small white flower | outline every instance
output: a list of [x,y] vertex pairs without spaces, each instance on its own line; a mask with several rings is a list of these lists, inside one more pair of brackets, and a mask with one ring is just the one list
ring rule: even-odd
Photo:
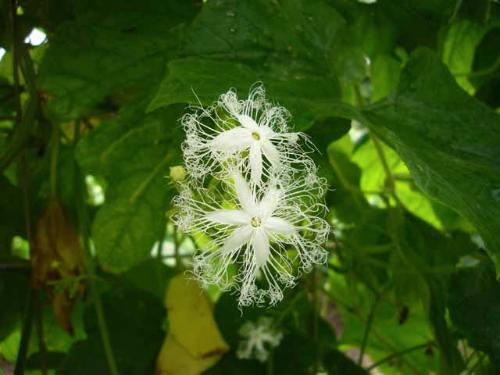
[[182,121],[187,137],[183,145],[184,159],[191,176],[201,178],[211,173],[224,173],[224,169],[220,166],[229,163],[240,164],[245,174],[249,174],[251,182],[256,185],[261,184],[262,176],[269,176],[271,171],[278,172],[289,169],[295,169],[294,165],[302,164],[301,168],[309,170],[314,169],[314,164],[298,144],[299,137],[306,137],[300,133],[289,132],[286,120],[289,116],[288,112],[282,107],[273,105],[265,100],[265,89],[260,85],[256,85],[250,92],[249,97],[245,100],[239,100],[235,92],[231,90],[220,96],[219,100],[209,109],[199,108],[193,113],[187,114],[183,117]]
[[244,338],[240,341],[236,356],[241,359],[252,359],[254,358],[261,362],[265,362],[269,355],[270,350],[279,346],[283,336],[283,334],[276,329],[272,327],[272,319],[265,317],[261,317],[256,324],[248,320],[240,329],[239,334]]
[[[283,299],[282,287],[293,286],[295,282],[294,268],[308,271],[313,264],[326,262],[326,253],[321,247],[329,231],[329,225],[318,216],[324,211],[324,206],[316,201],[317,197],[321,196],[323,188],[319,179],[315,191],[311,191],[310,181],[306,184],[303,179],[288,179],[271,176],[265,188],[259,189],[248,184],[240,172],[233,170],[230,174],[232,182],[228,189],[228,183],[219,183],[207,189],[186,187],[177,198],[176,202],[179,212],[176,218],[178,225],[185,231],[208,234],[212,240],[194,259],[194,273],[203,283],[216,284],[223,288],[231,287],[236,283],[240,288],[239,305],[262,304],[267,300],[272,305]],[[238,263],[242,264],[235,278],[230,277],[229,266]],[[265,287],[260,289],[257,285],[257,278]],[[296,252],[295,257],[289,253],[292,247]]]

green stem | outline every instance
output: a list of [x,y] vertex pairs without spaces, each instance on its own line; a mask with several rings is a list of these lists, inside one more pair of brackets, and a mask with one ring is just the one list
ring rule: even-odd
[[376,362],[367,368],[365,369],[369,372],[377,367],[378,367],[383,364],[392,360],[392,359],[400,357],[417,350],[421,349],[426,348],[430,345],[432,345],[432,342],[427,342],[429,343],[420,344],[391,354],[387,356]]
[[[344,301],[341,297],[337,296],[333,296],[329,291],[322,289],[321,291],[327,296],[343,307],[347,312],[360,322],[364,322],[364,316],[362,316],[356,308],[353,309],[351,304]],[[373,335],[377,340],[377,344],[381,346],[388,351],[392,351],[396,352],[397,348],[391,343],[387,340],[385,335],[377,331],[377,330],[374,326],[372,329]],[[404,364],[410,371],[416,375],[420,375],[422,374],[413,364],[402,357],[401,360]]]
[[313,316],[313,342],[318,346],[316,352],[316,356],[313,369],[313,374],[318,374],[318,368],[320,363],[321,355],[321,351],[320,342],[318,338],[319,333],[318,306],[317,283],[317,270],[316,265],[312,271],[311,278],[312,276],[312,294]]
[[35,319],[35,325],[37,333],[39,351],[41,359],[41,371],[43,375],[47,375],[48,373],[47,355],[47,351],[44,333],[43,318],[43,311],[40,298],[41,298],[41,294],[39,288],[35,292],[35,312],[36,310]]
[[479,77],[481,76],[490,74],[496,71],[500,65],[500,56],[491,66],[483,69],[471,72],[464,72],[454,73],[455,78],[456,77],[470,77],[468,78],[475,77]]
[[375,314],[376,309],[379,303],[381,298],[381,295],[382,294],[378,293],[375,295],[375,299],[372,305],[368,315],[362,340],[359,354],[357,363],[361,366],[364,355],[368,341],[368,339],[373,322]]
[[17,25],[17,16],[16,12],[17,8],[17,0],[11,0],[10,5],[10,19],[12,38],[12,68],[14,84],[14,93],[16,109],[16,116],[15,114],[16,125],[20,125],[22,118],[22,110],[20,94],[21,88],[20,84],[19,69],[19,50],[18,52],[19,41]]
[[[75,172],[77,192],[76,191],[77,201],[77,208],[79,223],[82,235],[86,268],[89,275],[89,288],[97,319],[97,323],[109,372],[112,375],[118,375],[119,373],[115,357],[113,351],[109,334],[106,320],[101,301],[99,292],[97,288],[95,266],[90,250],[90,236],[88,220],[88,213],[86,209],[85,198],[85,183],[84,178],[77,164],[75,163],[76,174]],[[79,138],[79,128],[80,124],[78,120],[75,124],[75,128],[74,147],[77,143]]]
[[350,192],[356,205],[358,209],[362,210],[363,208],[362,200],[360,198],[360,192],[358,188],[352,185],[343,173],[340,167],[337,163],[333,157],[328,159],[335,173],[338,178],[341,185],[344,189]]
[[[33,123],[35,111],[28,104],[29,116],[22,113],[20,97],[19,66],[19,57],[18,48],[21,44],[18,39],[16,10],[17,4],[15,0],[12,0],[10,5],[13,42],[13,70],[16,101],[16,134],[28,135]],[[23,142],[18,143],[19,148],[11,155],[12,159],[8,160],[8,164],[4,164],[4,154],[0,163],[2,167],[7,167],[16,155],[21,154],[18,166],[21,187],[23,194],[23,206],[26,234],[30,247],[30,253],[32,253],[34,246],[34,240],[32,230],[31,209],[31,192],[30,190],[31,182],[27,159],[27,154]],[[20,375],[24,374],[29,345],[33,324],[35,301],[37,291],[33,289],[31,277],[30,278],[30,285],[27,300],[27,304],[18,353],[14,373],[16,375]],[[34,101],[30,95],[30,102]],[[15,143],[18,142],[14,136]]]
[[[467,368],[472,359],[478,354],[477,350],[474,350],[472,354],[468,356],[464,364],[464,367]],[[466,347],[465,344],[464,347]]]
[[480,366],[481,366],[483,361],[485,357],[484,355],[480,354],[478,354],[479,357],[477,362],[467,371],[466,375],[471,375],[476,374],[476,369]]
[[266,367],[266,374],[269,375],[274,375],[274,356],[272,350],[267,360]]
[[[395,180],[384,153],[382,145],[380,141],[374,134],[370,132],[370,135],[372,140],[378,157],[382,165],[386,178],[387,189],[389,193],[394,199],[398,205],[402,206],[402,205],[395,191]],[[363,98],[358,85],[354,85],[354,90],[359,109],[363,109],[365,106],[365,102]]]
[[457,0],[455,4],[455,6],[452,14],[448,22],[449,22],[449,24],[453,23],[458,14],[463,2],[463,0]]
[[376,152],[381,163],[385,174],[386,175],[387,187],[389,193],[393,198],[398,205],[403,206],[399,198],[396,193],[395,188],[396,187],[395,180],[384,153],[382,145],[379,139],[372,133],[370,133],[372,141],[374,145]]
[[14,375],[23,375],[25,371],[26,362],[31,334],[32,330],[34,313],[34,306],[35,290],[30,287],[27,299],[27,303],[21,336],[21,338],[18,352],[15,366]]
[[292,310],[295,305],[302,297],[304,292],[300,290],[296,292],[292,299],[285,308],[285,309],[281,311],[279,315],[275,318],[276,325],[279,325],[283,320]]
[[90,279],[91,289],[92,293],[92,297],[94,304],[97,320],[98,326],[100,333],[104,351],[109,371],[111,375],[118,375],[119,373],[118,369],[112,348],[110,338],[108,332],[107,324],[102,306],[102,302],[99,293],[96,289],[95,281],[91,278]]
[[50,193],[52,198],[56,197],[57,193],[57,169],[59,146],[59,132],[56,124],[52,124],[52,128],[50,146],[51,150],[50,155]]
[[174,225],[172,234],[174,247],[174,255],[176,263],[176,267],[179,271],[183,268],[182,263],[182,257],[180,256],[179,249],[179,245],[178,232],[176,226]]
[[[36,86],[36,76],[34,68],[29,52],[23,42],[20,40],[17,23],[17,13],[16,15],[17,4],[16,0],[10,0],[10,19],[12,38],[12,44],[14,91],[16,106],[16,125],[12,137],[9,141],[9,145],[5,151],[0,157],[0,172],[3,172],[21,153],[27,144],[38,106],[38,102]],[[29,91],[29,96],[24,113],[22,113],[21,99],[20,98],[21,89],[19,73],[20,68]]]

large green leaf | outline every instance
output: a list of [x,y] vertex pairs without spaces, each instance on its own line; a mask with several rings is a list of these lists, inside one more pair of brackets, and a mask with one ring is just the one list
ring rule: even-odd
[[[192,24],[184,40],[183,58],[171,61],[168,66],[168,72],[161,84],[159,91],[149,106],[149,111],[174,103],[195,103],[210,104],[222,93],[234,86],[244,97],[252,84],[260,80],[267,86],[270,97],[286,106],[302,128],[309,126],[317,117],[324,117],[331,112],[330,103],[339,97],[337,80],[331,74],[329,60],[332,47],[338,32],[345,22],[333,8],[321,0],[304,2],[299,0],[281,3],[264,1],[226,1],[206,2],[202,11]],[[283,28],[283,24],[295,26]]]
[[78,161],[87,173],[105,176],[109,187],[106,193],[106,201],[97,213],[92,226],[93,238],[100,264],[108,270],[117,272],[125,270],[148,257],[154,243],[160,239],[165,227],[165,213],[172,195],[172,190],[165,178],[169,166],[179,159],[180,131],[177,120],[180,115],[180,109],[176,107],[168,108],[143,118],[143,106],[122,114],[116,121],[102,124],[79,144],[77,152]]
[[491,256],[500,272],[500,181],[500,116],[486,106],[472,98],[460,89],[447,69],[432,52],[426,49],[419,49],[411,57],[402,74],[400,83],[396,94],[387,100],[363,111],[365,119],[372,129],[386,140],[395,148],[408,167],[418,187],[429,196],[458,211],[473,223],[481,235]]
[[449,295],[450,318],[474,348],[488,353],[497,373],[500,368],[500,342],[498,338],[500,334],[500,285],[495,278],[495,274],[492,266],[488,261],[484,261],[475,267],[468,269],[464,269],[454,275]]
[[114,94],[116,100],[133,98],[145,88],[151,87],[162,74],[166,60],[176,55],[178,41],[178,33],[175,26],[196,14],[193,6],[191,13],[182,10],[192,5],[192,1],[144,1],[136,0],[124,2],[79,2],[75,10],[75,19],[61,23],[50,37],[50,45],[40,67],[40,86],[50,96],[49,109],[52,116],[57,119],[77,118],[97,104],[108,99],[107,105],[112,104],[108,98]]
[[[456,212],[437,202],[430,200],[422,194],[414,184],[412,180],[407,167],[394,150],[384,145],[381,145],[382,152],[389,168],[395,180],[394,189],[400,201],[408,211],[439,229],[454,229],[464,226],[461,218]],[[358,147],[354,153],[352,160],[359,165],[362,170],[362,174],[360,182],[361,189],[366,192],[372,197],[377,197],[376,192],[385,192],[387,181],[387,177],[378,154],[377,153],[372,141],[368,140]]]

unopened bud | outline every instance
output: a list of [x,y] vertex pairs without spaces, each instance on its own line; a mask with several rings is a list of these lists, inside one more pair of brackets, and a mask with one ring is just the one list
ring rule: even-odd
[[183,182],[186,177],[186,171],[184,167],[180,165],[176,166],[170,167],[170,178],[175,182]]

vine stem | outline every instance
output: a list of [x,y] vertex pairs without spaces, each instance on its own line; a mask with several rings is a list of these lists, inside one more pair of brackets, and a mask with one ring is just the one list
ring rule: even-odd
[[[88,214],[86,210],[85,195],[85,191],[82,187],[85,183],[84,179],[78,165],[75,163],[76,174],[75,172],[77,192],[77,211],[84,250],[84,255],[86,268],[88,275],[90,293],[96,315],[98,328],[100,335],[108,368],[110,375],[119,375],[117,363],[114,355],[108,330],[107,322],[105,316],[96,281],[96,274],[95,265],[90,250],[90,237],[88,221]],[[80,121],[75,122],[74,142],[73,146],[76,147],[80,133]]]
[[35,304],[34,308],[36,312],[35,317],[35,325],[38,339],[38,343],[39,351],[41,358],[41,371],[43,375],[48,375],[47,351],[44,333],[43,318],[43,313],[41,301],[41,294],[39,290],[36,290],[34,298],[35,300]]
[[[38,106],[38,102],[36,86],[35,71],[28,50],[19,37],[17,22],[17,0],[10,0],[9,20],[11,29],[12,43],[12,63],[14,86],[14,94],[16,106],[15,126],[7,148],[0,157],[0,172],[4,171],[17,157],[21,155],[27,144]],[[21,91],[20,78],[20,71],[22,71],[25,83],[29,93],[29,97],[23,114],[20,95]]]
[[393,198],[396,202],[398,206],[402,206],[401,202],[395,191],[395,179],[391,171],[384,153],[382,145],[380,141],[374,134],[370,133],[371,138],[375,148],[377,154],[384,170],[385,175],[389,185],[388,187],[389,193]]
[[360,191],[356,187],[351,184],[347,178],[343,173],[335,158],[330,158],[329,161],[343,188],[350,192],[356,205],[358,209],[362,210],[363,206],[362,202],[360,198]]
[[59,143],[60,141],[59,136],[59,132],[56,124],[52,124],[50,146],[51,146],[50,157],[50,193],[52,198],[56,197],[57,193],[57,165],[59,149]]
[[[15,135],[19,134],[24,135],[27,129],[32,125],[30,119],[26,120],[23,115],[20,94],[20,74],[19,70],[20,62],[20,46],[18,34],[17,19],[17,4],[16,0],[10,0],[9,18],[11,30],[12,44],[12,69],[14,84],[14,96],[16,105],[15,124]],[[12,142],[16,147],[11,149],[12,152],[7,151],[2,157],[1,163],[1,170],[7,167],[20,152],[21,156],[18,165],[18,170],[20,177],[21,188],[23,193],[23,207],[26,233],[30,246],[30,251],[32,251],[34,242],[33,241],[31,215],[31,204],[29,188],[30,184],[29,171],[27,166],[26,153],[22,146],[22,144],[14,135]],[[33,325],[35,298],[37,298],[36,292],[33,288],[30,279],[21,337],[14,372],[15,375],[20,375],[24,374],[32,329]],[[33,99],[30,95],[30,100],[32,103]]]
[[319,334],[319,328],[318,313],[319,315],[318,306],[317,279],[317,268],[318,267],[314,266],[312,272],[312,293],[313,315],[313,341],[317,346],[316,351],[316,355],[314,363],[313,374],[317,374],[320,360],[321,356],[321,350],[319,340],[318,338]]
[[[383,169],[386,176],[386,180],[388,183],[388,189],[389,193],[393,198],[398,206],[402,206],[401,202],[395,191],[395,179],[390,168],[388,163],[383,149],[382,144],[378,137],[370,131],[370,137],[373,143],[378,157],[381,163]],[[354,89],[356,100],[360,109],[363,109],[365,105],[365,101],[357,84],[353,86]]]
[[274,375],[274,356],[272,351],[271,351],[267,360],[266,367],[266,374],[269,375]]
[[377,367],[378,367],[384,363],[391,361],[392,359],[400,357],[417,350],[427,348],[428,346],[433,344],[433,341],[421,344],[393,353],[387,356],[376,362],[367,368],[365,369],[369,372]]
[[178,236],[178,232],[176,227],[174,224],[172,233],[174,248],[174,257],[176,264],[176,269],[180,271],[183,267],[182,262],[182,258],[180,255],[180,242]]
[[[328,291],[323,288],[321,291],[330,298],[334,299],[336,303],[343,306],[354,318],[361,322],[365,320],[361,315],[357,309],[352,309],[351,305],[338,296],[334,296]],[[382,347],[387,350],[395,352],[398,350],[388,340],[374,328],[372,329],[373,333]],[[423,375],[412,363],[406,360],[402,357],[401,359],[408,368],[410,370],[416,375]]]
[[33,323],[34,307],[34,297],[35,291],[33,288],[29,288],[28,296],[27,301],[26,311],[24,319],[20,342],[15,366],[14,375],[23,375],[25,372],[26,361]]
[[362,339],[360,350],[358,358],[357,363],[361,366],[365,352],[368,341],[369,334],[371,330],[376,310],[380,301],[381,297],[381,293],[376,293],[374,301],[370,309]]

